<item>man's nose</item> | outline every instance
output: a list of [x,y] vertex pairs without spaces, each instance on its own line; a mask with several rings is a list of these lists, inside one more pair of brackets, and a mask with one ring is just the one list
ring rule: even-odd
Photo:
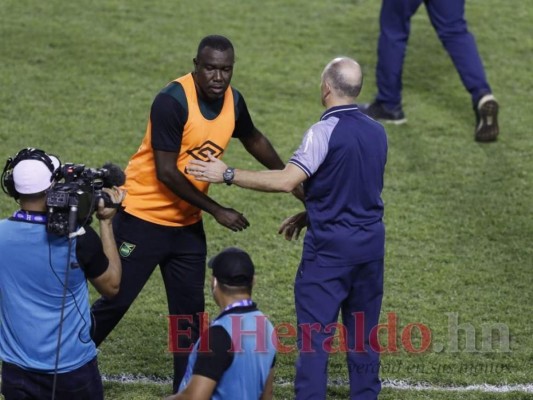
[[214,78],[216,80],[222,80],[222,71],[217,69],[216,71],[215,69]]

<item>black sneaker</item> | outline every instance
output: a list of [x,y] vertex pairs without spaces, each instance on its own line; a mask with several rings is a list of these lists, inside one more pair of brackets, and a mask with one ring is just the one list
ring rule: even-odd
[[479,142],[491,142],[496,140],[499,133],[499,128],[497,119],[499,107],[498,103],[492,94],[490,94],[482,97],[479,101],[475,110],[476,114],[476,121],[475,140]]
[[360,110],[365,114],[374,119],[379,120],[385,123],[390,123],[398,125],[407,122],[407,120],[400,106],[393,109],[388,109],[381,103],[374,101],[373,103],[367,104],[363,104],[359,105]]

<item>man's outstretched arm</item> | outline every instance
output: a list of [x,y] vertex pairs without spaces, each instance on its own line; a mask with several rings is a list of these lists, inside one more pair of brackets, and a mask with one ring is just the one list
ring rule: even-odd
[[[269,169],[274,170],[282,170],[285,166],[285,165],[272,145],[266,136],[261,133],[258,129],[254,127],[251,135],[241,138],[240,139],[245,148],[256,160]],[[301,201],[304,202],[304,193],[301,185],[297,185],[292,191],[292,194]]]
[[[272,192],[291,192],[308,177],[303,170],[292,163],[288,163],[283,170],[254,171],[235,169],[232,183],[241,187],[259,191]],[[198,160],[192,160],[188,165],[186,170],[198,180],[214,183],[224,183],[223,174],[228,166],[222,161],[209,154],[209,162]]]

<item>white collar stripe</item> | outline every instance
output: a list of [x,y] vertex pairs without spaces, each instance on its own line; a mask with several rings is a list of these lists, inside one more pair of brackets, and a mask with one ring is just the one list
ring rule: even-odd
[[323,115],[321,119],[322,120],[326,119],[326,118],[335,113],[340,112],[351,111],[358,110],[358,107],[352,107],[350,108],[344,108],[331,111]]

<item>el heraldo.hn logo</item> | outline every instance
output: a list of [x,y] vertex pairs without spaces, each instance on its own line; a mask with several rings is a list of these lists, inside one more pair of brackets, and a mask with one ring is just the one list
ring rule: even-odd
[[223,152],[223,149],[212,141],[208,140],[201,145],[195,148],[187,150],[187,153],[192,157],[198,160],[205,161],[209,161],[208,154],[210,154],[218,159]]

